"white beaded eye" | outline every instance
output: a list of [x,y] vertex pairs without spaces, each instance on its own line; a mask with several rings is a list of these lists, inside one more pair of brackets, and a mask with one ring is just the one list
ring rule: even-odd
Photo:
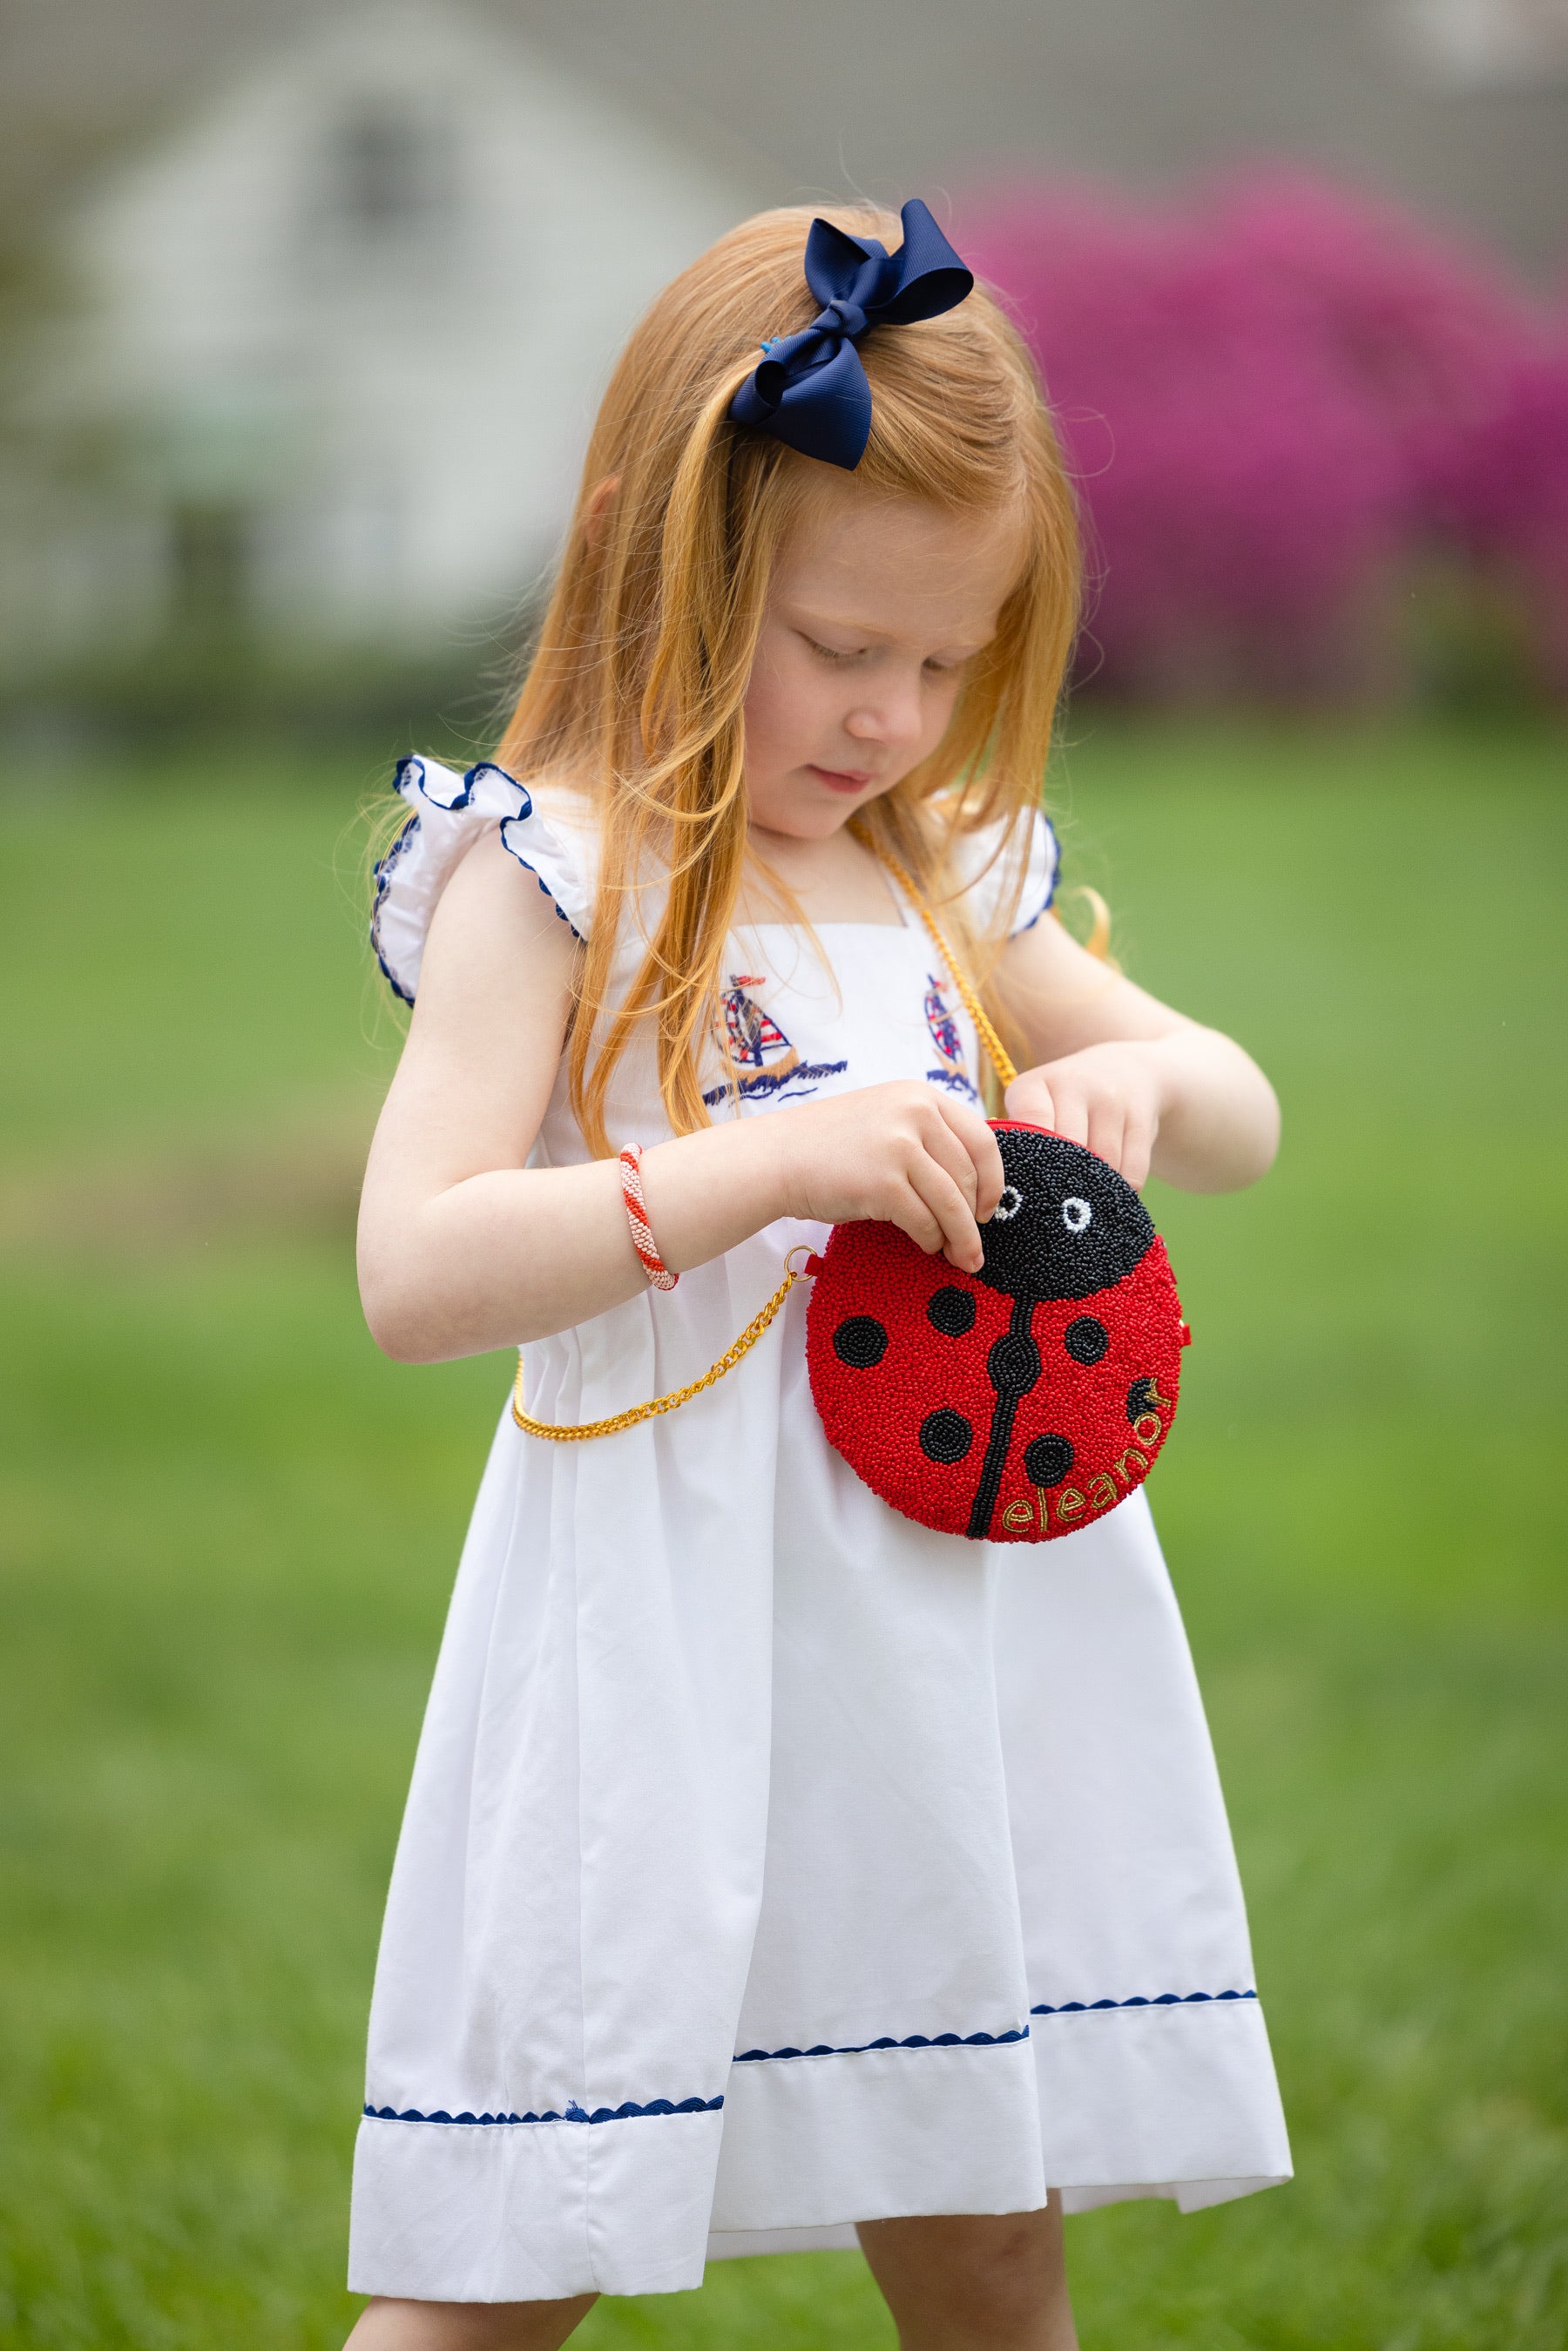
[[1081,1197],[1072,1196],[1063,1201],[1061,1210],[1062,1220],[1069,1232],[1077,1235],[1082,1233],[1093,1220],[1092,1205]]
[[992,1214],[992,1221],[1007,1221],[1019,1213],[1023,1205],[1022,1196],[1015,1187],[1009,1185],[1004,1188],[997,1206]]

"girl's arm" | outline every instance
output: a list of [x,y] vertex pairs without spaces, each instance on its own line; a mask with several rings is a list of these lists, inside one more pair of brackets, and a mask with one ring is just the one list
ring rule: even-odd
[[1080,946],[1056,918],[1048,915],[1008,946],[998,973],[1006,996],[1037,1060],[1007,1092],[1008,1114],[1051,1128],[1092,1148],[1137,1187],[1153,1173],[1184,1189],[1203,1192],[1239,1188],[1266,1173],[1279,1146],[1279,1104],[1267,1079],[1239,1045],[1159,1002]]
[[[371,1332],[388,1353],[410,1361],[436,1361],[546,1336],[610,1309],[642,1291],[646,1280],[630,1239],[614,1160],[552,1170],[526,1167],[555,1081],[570,1009],[574,944],[551,907],[492,834],[471,850],[441,897],[426,945],[411,1031],[372,1144],[361,1209],[359,1259],[361,1297]],[[988,1217],[1003,1187],[999,1153],[982,1118],[922,1083],[901,1081],[727,1122],[647,1150],[641,1167],[649,1216],[664,1261],[679,1273],[718,1255],[777,1219],[891,1219],[925,1248],[971,1271],[982,1261],[977,1217]]]

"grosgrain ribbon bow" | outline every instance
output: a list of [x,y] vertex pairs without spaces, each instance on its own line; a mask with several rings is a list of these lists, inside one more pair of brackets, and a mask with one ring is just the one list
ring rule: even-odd
[[947,242],[923,201],[914,198],[902,206],[903,246],[891,256],[877,239],[854,237],[820,217],[812,222],[804,254],[804,277],[822,308],[808,329],[763,344],[764,358],[734,396],[728,414],[737,422],[766,430],[800,454],[853,471],[869,439],[873,410],[871,388],[854,342],[872,326],[908,324],[936,316],[958,305],[974,287],[973,275]]

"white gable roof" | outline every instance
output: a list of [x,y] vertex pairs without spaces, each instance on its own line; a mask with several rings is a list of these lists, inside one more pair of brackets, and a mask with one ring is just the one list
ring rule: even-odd
[[533,573],[569,508],[597,395],[629,326],[656,289],[748,207],[747,192],[554,62],[435,0],[385,0],[322,28],[232,91],[99,194],[79,224],[78,246],[93,298],[92,350],[77,381],[109,386],[172,497],[234,501],[255,510],[260,594],[275,611],[350,627],[427,627],[434,619],[492,611]]

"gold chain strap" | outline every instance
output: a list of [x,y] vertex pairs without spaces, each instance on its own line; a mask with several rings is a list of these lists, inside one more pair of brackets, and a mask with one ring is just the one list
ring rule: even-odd
[[1004,1090],[1012,1084],[1019,1073],[977,993],[962,969],[926,899],[900,863],[879,847],[873,852],[901,886],[936,945],[949,971],[956,989]]
[[[581,1424],[553,1424],[535,1418],[525,1410],[523,1357],[520,1350],[512,1401],[513,1420],[525,1434],[553,1442],[576,1442],[603,1437],[673,1411],[716,1383],[740,1362],[774,1322],[800,1275],[788,1266],[783,1282],[727,1351],[702,1377],[685,1386],[598,1420]],[[879,849],[874,852],[902,887],[938,949],[978,1037],[1005,1089],[1019,1074],[921,892],[898,862]]]
[[520,1351],[512,1404],[513,1419],[525,1433],[554,1441],[579,1441],[604,1437],[672,1411],[717,1382],[737,1364],[773,1322],[800,1274],[791,1269],[771,1297],[727,1350],[701,1378],[679,1389],[601,1419],[584,1424],[559,1425],[539,1421],[525,1412],[523,1395],[523,1360]]

